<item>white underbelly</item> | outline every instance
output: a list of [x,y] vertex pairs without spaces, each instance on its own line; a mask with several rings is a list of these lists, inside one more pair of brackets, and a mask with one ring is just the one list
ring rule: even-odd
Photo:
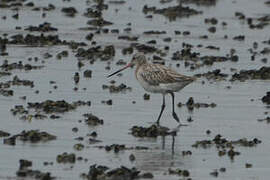
[[186,86],[186,84],[180,83],[179,82],[175,83],[163,84],[162,83],[158,85],[151,85],[142,80],[139,80],[140,85],[147,91],[153,93],[161,93],[165,94],[169,92],[175,92],[179,91]]

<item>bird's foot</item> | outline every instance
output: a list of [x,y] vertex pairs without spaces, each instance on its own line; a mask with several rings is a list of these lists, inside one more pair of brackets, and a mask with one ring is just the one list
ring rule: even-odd
[[160,125],[159,121],[157,121],[153,124],[156,125],[158,127],[160,127]]
[[180,122],[179,118],[175,112],[172,113],[174,114],[172,114],[174,119],[179,123],[178,127],[184,126],[188,126],[189,125],[185,124],[180,123]]

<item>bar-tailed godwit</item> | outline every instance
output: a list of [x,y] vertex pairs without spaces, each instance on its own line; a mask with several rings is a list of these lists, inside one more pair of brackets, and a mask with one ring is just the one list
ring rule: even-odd
[[130,63],[129,63],[124,67],[117,71],[109,75],[108,78],[132,66],[136,66],[135,73],[136,78],[144,89],[149,92],[162,94],[163,100],[160,113],[157,120],[158,126],[162,114],[165,108],[165,95],[170,94],[172,98],[172,114],[174,119],[180,124],[180,120],[175,112],[174,103],[174,93],[179,91],[192,82],[197,78],[194,77],[186,76],[178,73],[175,71],[163,65],[159,64],[154,64],[148,63],[146,57],[140,53],[136,53],[133,57]]

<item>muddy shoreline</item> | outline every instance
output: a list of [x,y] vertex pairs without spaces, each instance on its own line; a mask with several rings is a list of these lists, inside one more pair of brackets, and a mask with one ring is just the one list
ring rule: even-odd
[[[0,179],[132,179],[267,179],[269,170],[269,144],[269,94],[270,72],[269,59],[270,49],[269,22],[269,2],[264,0],[257,1],[247,0],[226,1],[216,0],[182,0],[182,4],[175,0],[147,1],[83,1],[79,3],[74,1],[42,1],[6,0],[0,3],[0,109],[1,119],[0,136],[1,148]],[[171,115],[171,106],[170,97],[166,97],[167,105],[159,128],[154,124],[161,106],[161,95],[146,93],[134,78],[134,68],[108,80],[107,75],[126,64],[137,51],[145,53],[149,61],[166,65],[185,75],[195,76],[198,80],[176,94],[176,111],[182,122],[189,126],[179,127]]]

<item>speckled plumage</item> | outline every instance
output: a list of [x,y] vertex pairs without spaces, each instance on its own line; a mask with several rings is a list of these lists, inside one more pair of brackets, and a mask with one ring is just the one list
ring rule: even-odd
[[172,113],[173,117],[176,121],[180,123],[180,121],[176,113],[175,114],[174,101],[174,92],[180,91],[182,89],[187,85],[194,81],[196,78],[180,74],[173,70],[163,65],[157,64],[151,64],[147,62],[146,58],[143,54],[139,53],[138,53],[133,56],[133,57],[130,63],[126,65],[126,66],[111,74],[107,77],[110,77],[132,66],[136,66],[135,75],[137,79],[143,88],[147,91],[154,93],[161,93],[163,97],[163,100],[160,113],[157,120],[157,124],[159,124],[160,119],[163,112],[165,108],[165,96],[168,92],[171,95],[172,99]]
[[136,66],[135,75],[137,79],[144,89],[147,91],[155,93],[163,93],[175,92],[179,91],[187,85],[194,81],[196,79],[193,77],[187,76],[180,74],[173,70],[163,65],[157,64],[151,64],[147,62],[144,55],[139,56],[139,55],[136,56],[141,58],[136,63],[136,57],[135,55],[135,60],[132,60],[133,62]]

